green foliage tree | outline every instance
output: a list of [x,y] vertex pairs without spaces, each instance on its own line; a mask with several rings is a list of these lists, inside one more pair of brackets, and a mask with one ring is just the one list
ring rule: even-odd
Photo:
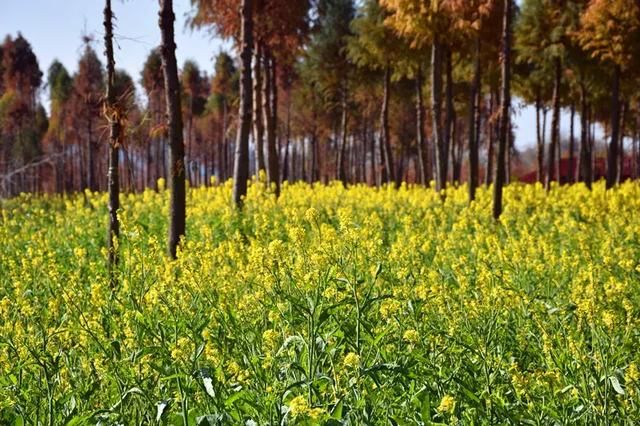
[[346,173],[345,156],[347,144],[351,77],[354,65],[348,55],[347,49],[349,37],[353,35],[351,28],[351,23],[355,16],[355,8],[352,0],[319,0],[316,11],[317,15],[306,52],[304,76],[314,83],[323,97],[325,106],[333,112],[335,116],[340,115],[340,125],[334,125],[334,129],[340,128],[339,133],[334,132],[334,140],[338,140],[336,162],[336,178],[346,185],[347,181]]
[[611,132],[607,158],[607,188],[611,188],[618,182],[619,176],[618,172],[620,125],[620,87],[622,76],[628,76],[637,66],[637,59],[640,55],[640,5],[633,0],[592,0],[581,16],[581,28],[575,35],[583,48],[589,52],[603,64],[611,69],[611,116],[610,120]]

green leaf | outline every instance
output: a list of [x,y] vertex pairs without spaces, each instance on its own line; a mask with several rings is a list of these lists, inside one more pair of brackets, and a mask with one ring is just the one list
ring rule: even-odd
[[625,394],[624,390],[621,385],[617,377],[615,376],[610,376],[609,379],[616,393],[623,395]]
[[425,424],[428,424],[431,420],[431,410],[430,399],[427,392],[425,391],[423,396],[422,401],[420,412],[422,419]]
[[343,415],[343,399],[341,398],[334,406],[331,411],[331,418],[336,419],[342,419]]

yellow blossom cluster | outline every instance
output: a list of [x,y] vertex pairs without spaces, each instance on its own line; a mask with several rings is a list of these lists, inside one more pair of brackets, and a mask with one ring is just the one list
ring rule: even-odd
[[640,356],[640,185],[628,182],[608,192],[600,182],[590,191],[582,185],[555,187],[548,193],[539,185],[512,184],[505,189],[505,210],[499,222],[491,219],[491,188],[480,188],[477,200],[469,205],[465,187],[449,188],[444,198],[429,188],[411,186],[372,188],[361,186],[285,184],[278,200],[258,181],[252,183],[241,213],[231,203],[231,183],[188,190],[187,232],[175,261],[166,257],[168,191],[164,190],[122,195],[120,259],[113,287],[104,253],[107,195],[95,193],[58,197],[24,195],[0,204],[0,424],[148,424],[156,421],[182,424],[183,418],[228,424],[335,424],[427,424],[447,422],[465,424],[599,424],[604,417],[614,424],[640,423]]

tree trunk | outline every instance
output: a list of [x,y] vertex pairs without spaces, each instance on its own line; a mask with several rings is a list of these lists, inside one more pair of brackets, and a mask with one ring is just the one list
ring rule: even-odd
[[625,155],[624,148],[625,128],[626,116],[628,109],[628,105],[625,101],[621,103],[620,124],[619,149],[618,154],[619,162],[617,174],[616,179],[616,184],[620,184],[623,180],[624,176],[624,159]]
[[[494,152],[494,141],[495,137],[494,130],[495,127],[492,119],[490,118],[487,122],[488,130],[488,137],[487,158],[487,162],[485,174],[485,185],[488,186],[493,183],[494,163],[493,164]],[[488,116],[492,117],[494,113],[495,102],[495,98],[493,89],[490,89],[489,104],[489,111]]]
[[387,183],[391,183],[394,182],[395,175],[394,170],[394,164],[390,144],[389,117],[390,90],[391,80],[391,68],[388,62],[384,71],[383,97],[383,102],[381,110],[381,145],[382,143],[384,157],[383,158],[384,167],[386,171]]
[[263,110],[266,133],[267,148],[266,152],[267,180],[269,187],[274,186],[274,192],[277,198],[280,193],[280,183],[279,160],[278,150],[276,146],[277,133],[277,95],[276,72],[276,64],[275,59],[265,47],[264,57],[265,57],[264,69],[263,100]]
[[[634,133],[633,144],[632,172],[632,176],[634,180],[640,178],[640,140],[640,114],[636,114],[635,118],[636,124]],[[640,107],[640,104],[637,106]]]
[[581,81],[580,88],[580,105],[581,111],[580,115],[581,123],[580,149],[579,158],[579,180],[585,183],[588,188],[591,189],[592,182],[591,165],[589,151],[589,134],[588,111],[586,89],[583,83]]
[[620,106],[619,93],[620,76],[621,72],[620,66],[616,65],[614,69],[614,74],[612,84],[611,113],[611,125],[612,129],[607,158],[608,162],[607,172],[606,187],[607,189],[611,189],[616,183],[616,179],[618,175],[618,142],[620,126],[619,113]]
[[95,177],[94,152],[93,135],[92,136],[93,131],[92,129],[93,125],[92,120],[92,107],[89,103],[87,106],[88,122],[87,120],[88,133],[87,156],[87,176],[88,188],[92,191],[97,191],[97,185]]
[[435,149],[436,189],[439,192],[446,187],[446,165],[448,153],[443,139],[442,124],[442,109],[442,48],[437,36],[432,45],[431,70],[431,95],[433,140]]
[[500,132],[498,150],[498,154],[496,164],[496,173],[493,198],[493,215],[494,219],[498,219],[502,213],[503,186],[505,178],[505,161],[508,137],[510,118],[510,107],[511,95],[510,90],[511,68],[511,18],[512,0],[506,0],[505,4],[503,17],[502,52],[502,90],[501,101],[500,124]]
[[[452,183],[457,186],[460,182],[461,178],[462,166],[462,160],[463,146],[462,139],[459,134],[457,125],[454,125],[451,136],[451,156],[452,174],[451,172],[452,179]],[[457,123],[457,118],[454,118],[454,123]]]
[[[446,47],[443,52],[445,55],[445,66],[446,82],[445,89],[446,101],[445,124],[445,130],[443,144],[444,148],[444,152],[448,153],[450,148],[453,144],[456,122],[456,113],[453,100],[453,87],[454,83],[453,78],[453,73],[452,54],[451,49]],[[444,159],[442,173],[446,182],[448,175],[448,169],[449,163],[447,154]]]
[[418,155],[418,178],[421,185],[425,186],[429,184],[429,179],[427,175],[425,138],[424,129],[425,114],[423,102],[422,83],[423,85],[422,68],[420,65],[417,70],[415,79],[416,101],[416,136]]
[[239,98],[240,96],[239,116],[237,140],[235,150],[233,196],[233,201],[238,208],[242,208],[243,200],[247,193],[247,183],[249,172],[249,154],[248,150],[249,136],[251,129],[252,107],[252,89],[251,66],[253,39],[253,31],[252,0],[241,0],[241,19],[242,23],[241,36],[241,80]]
[[168,251],[170,256],[175,259],[179,242],[185,234],[186,204],[185,177],[184,148],[181,109],[180,87],[175,53],[176,47],[174,35],[174,26],[175,16],[173,9],[172,0],[160,0],[159,24],[162,35],[161,51],[165,88],[169,144],[170,149],[169,153],[170,175],[168,180],[171,193],[170,200],[170,217]]
[[296,171],[294,164],[295,156],[295,146],[293,146],[294,152],[291,156],[291,160],[289,154],[291,143],[290,127],[291,111],[290,92],[288,95],[287,114],[285,128],[285,150],[283,164],[282,181],[286,181],[291,182],[292,174],[294,179]]
[[340,145],[338,149],[337,164],[337,177],[343,184],[346,188],[346,184],[347,186],[345,159],[347,141],[348,115],[347,90],[345,86],[342,95],[342,109],[341,128]]
[[469,112],[469,138],[468,142],[469,148],[469,201],[472,202],[475,198],[476,189],[478,184],[479,155],[476,134],[476,124],[479,113],[479,88],[481,84],[480,52],[481,46],[481,38],[480,33],[477,33],[475,41],[474,66],[474,76],[471,86]]
[[118,262],[118,254],[116,241],[119,237],[119,227],[118,210],[120,206],[119,199],[119,152],[121,123],[119,118],[121,113],[116,110],[116,95],[114,90],[115,68],[115,63],[113,51],[113,15],[111,7],[111,0],[106,0],[104,11],[105,43],[105,51],[107,58],[106,108],[110,131],[108,175],[108,196],[109,202],[108,206],[109,218],[107,240],[109,274],[112,287],[116,285],[115,268]]
[[310,176],[309,183],[315,183],[319,178],[319,173],[317,161],[318,161],[317,156],[317,147],[316,149],[317,141],[317,137],[316,133],[315,128],[311,136],[310,145],[310,157],[311,155],[310,163],[311,171]]
[[[536,125],[537,147],[537,159],[536,180],[542,184],[544,181],[544,157],[545,135],[544,135],[546,124],[546,112],[542,104],[540,90],[538,89],[535,105],[536,109]],[[540,116],[542,111],[543,113],[543,123],[541,129],[541,121]]]
[[549,152],[547,168],[547,174],[545,182],[545,188],[548,192],[551,187],[551,182],[556,178],[560,183],[560,176],[556,176],[556,166],[555,162],[556,158],[556,154],[560,140],[560,92],[562,66],[561,60],[558,56],[554,61],[554,76],[553,103],[553,109],[551,135],[551,143],[549,148]]
[[264,143],[264,125],[262,107],[262,94],[263,78],[262,65],[263,49],[262,44],[259,40],[256,44],[256,49],[254,53],[254,70],[253,93],[254,97],[253,108],[253,115],[254,137],[256,149],[256,174],[260,176],[260,172],[265,170]]
[[574,183],[575,179],[575,158],[574,154],[575,148],[575,135],[574,131],[575,109],[575,103],[573,102],[571,103],[570,124],[570,130],[569,151],[568,160],[569,162],[567,174],[567,183]]

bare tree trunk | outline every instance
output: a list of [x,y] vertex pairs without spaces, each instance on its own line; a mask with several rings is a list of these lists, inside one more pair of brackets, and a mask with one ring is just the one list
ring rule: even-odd
[[[494,130],[494,124],[490,118],[487,122],[488,129],[487,152],[487,162],[485,174],[485,185],[488,186],[493,183],[494,164],[493,160],[494,156],[494,137],[495,139]],[[493,89],[490,89],[489,106],[489,112],[487,116],[492,117],[494,113],[495,102]]]
[[581,81],[580,88],[580,105],[581,111],[580,115],[581,121],[580,152],[579,157],[580,161],[579,170],[579,180],[585,183],[590,190],[591,188],[592,177],[591,170],[591,165],[589,151],[589,134],[588,109],[586,95],[586,89],[583,83]]
[[170,148],[169,157],[170,168],[169,187],[171,192],[170,205],[170,216],[168,250],[170,256],[175,259],[180,239],[185,235],[186,205],[184,143],[183,138],[181,110],[180,87],[175,53],[176,47],[174,35],[174,27],[175,15],[173,9],[173,0],[160,0],[159,24],[162,35],[161,52],[166,96],[169,144]]
[[556,57],[554,61],[554,74],[553,105],[553,109],[551,135],[551,143],[549,148],[549,152],[547,168],[547,174],[545,182],[545,188],[548,192],[551,187],[551,183],[556,177],[559,183],[560,181],[560,176],[554,176],[557,174],[555,164],[556,154],[560,140],[560,90],[562,66],[560,57]]
[[[288,98],[287,110],[287,114],[285,128],[285,150],[283,164],[282,181],[286,181],[291,182],[292,173],[295,180],[295,167],[292,165],[290,165],[290,161],[289,154],[291,144],[290,135],[290,125],[291,111],[290,92]],[[294,154],[291,155],[292,159],[295,159],[295,145],[294,148]]]
[[[457,186],[460,182],[462,169],[462,158],[463,146],[462,139],[459,134],[459,130],[457,125],[454,125],[451,136],[451,169],[452,183]],[[457,123],[457,118],[454,118],[454,123]]]
[[106,0],[104,11],[105,43],[105,51],[107,58],[106,110],[110,129],[108,176],[109,221],[107,238],[108,260],[110,280],[112,287],[116,285],[115,269],[118,262],[118,254],[116,241],[119,237],[120,226],[118,217],[119,201],[119,152],[121,124],[120,119],[120,112],[116,110],[116,95],[114,90],[115,70],[115,63],[113,51],[113,15],[111,7],[111,0]]
[[423,102],[423,96],[422,87],[423,81],[422,72],[422,68],[420,65],[416,73],[415,83],[416,97],[416,133],[417,149],[418,153],[417,157],[418,163],[418,179],[421,185],[426,186],[430,180],[427,175],[426,160],[426,153],[424,127],[425,114]]
[[252,0],[241,0],[241,19],[242,23],[241,38],[241,71],[239,118],[237,140],[235,150],[233,194],[233,201],[238,208],[242,207],[243,199],[247,193],[247,183],[249,172],[249,151],[248,153],[249,136],[251,129],[252,107],[252,89],[251,66],[253,39],[253,31]]
[[567,179],[568,183],[575,183],[575,154],[574,156],[575,148],[575,135],[574,131],[575,111],[575,103],[573,102],[571,103],[570,124],[570,131],[569,150],[569,154],[568,156],[569,160],[568,171]]
[[381,121],[380,125],[381,133],[381,141],[384,155],[383,159],[384,165],[386,171],[387,183],[393,183],[395,178],[394,164],[390,144],[389,117],[390,90],[391,80],[391,68],[388,62],[384,73],[383,96],[383,102],[381,110]]
[[446,187],[446,165],[448,153],[443,137],[442,126],[442,63],[442,47],[437,36],[433,43],[432,49],[431,66],[431,78],[432,118],[433,140],[435,149],[436,189],[439,192]]
[[279,198],[280,189],[279,155],[276,145],[277,133],[277,99],[276,66],[275,59],[266,48],[264,53],[265,61],[264,65],[263,104],[263,110],[266,133],[267,148],[266,152],[267,180],[269,186],[274,185],[275,196]]
[[479,154],[476,133],[476,124],[479,113],[479,103],[480,101],[479,90],[481,83],[480,51],[481,47],[481,36],[478,32],[475,42],[474,65],[474,76],[472,81],[470,94],[468,143],[469,147],[469,202],[475,200],[476,189],[478,185]]
[[544,155],[545,137],[546,111],[544,111],[542,129],[541,126],[541,121],[540,117],[541,113],[544,109],[542,105],[540,90],[538,89],[535,105],[536,109],[536,125],[537,147],[537,159],[536,180],[542,184],[544,181]]
[[625,129],[626,115],[628,110],[628,106],[627,102],[621,102],[620,125],[619,148],[618,156],[619,162],[618,169],[616,179],[616,184],[620,184],[624,177],[624,147]]
[[309,183],[315,183],[319,178],[319,173],[317,149],[317,137],[316,132],[314,126],[314,130],[311,136],[310,145],[310,154],[311,158],[310,163],[311,170],[310,179]]
[[345,158],[347,141],[348,119],[348,104],[347,100],[348,96],[347,88],[345,87],[342,94],[342,108],[341,129],[341,133],[337,159],[337,177],[343,184],[346,188],[347,182],[346,173]]
[[511,94],[510,90],[511,76],[511,17],[512,0],[506,0],[503,15],[502,56],[501,60],[502,64],[502,90],[500,120],[500,133],[496,166],[496,174],[493,198],[493,215],[494,219],[498,219],[502,213],[503,207],[503,186],[505,178],[505,161],[508,137],[510,118],[510,110]]
[[87,109],[88,119],[87,124],[88,130],[87,157],[87,176],[88,188],[92,191],[97,191],[97,186],[95,176],[94,154],[94,150],[92,124],[92,118],[91,114],[93,109],[91,105],[87,105]]
[[636,119],[636,123],[633,140],[632,156],[633,154],[632,163],[632,176],[634,180],[640,178],[640,148],[639,144],[640,132],[640,115],[636,113],[635,121]]
[[618,157],[619,153],[618,148],[618,142],[620,126],[619,117],[620,110],[619,89],[621,71],[620,66],[615,65],[612,85],[611,124],[612,129],[608,152],[608,161],[606,185],[606,189],[611,189],[616,183],[616,179],[618,175]]
[[[454,83],[453,78],[452,54],[451,49],[448,47],[444,49],[445,59],[445,65],[446,83],[445,87],[446,103],[445,122],[444,145],[444,152],[448,153],[450,148],[453,144],[456,122],[456,113],[453,101],[453,87]],[[448,171],[449,163],[447,154],[444,159],[443,168],[442,172],[444,177],[445,183],[448,176]]]
[[265,171],[264,142],[264,125],[262,107],[262,94],[263,78],[262,65],[263,49],[262,44],[259,40],[256,44],[256,49],[254,53],[254,79],[253,93],[254,97],[253,112],[254,137],[256,149],[256,172],[259,176],[260,171]]
[[307,180],[307,155],[306,151],[307,147],[307,141],[306,137],[303,137],[301,141],[301,161],[300,180],[304,182],[308,181]]

